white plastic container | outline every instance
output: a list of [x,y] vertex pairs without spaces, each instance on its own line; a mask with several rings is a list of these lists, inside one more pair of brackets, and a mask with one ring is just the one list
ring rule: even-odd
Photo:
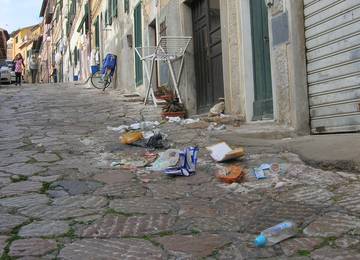
[[288,238],[295,236],[297,232],[297,228],[296,224],[292,221],[285,221],[281,223],[267,229],[261,232],[261,233],[255,240],[255,245],[258,247],[272,246]]

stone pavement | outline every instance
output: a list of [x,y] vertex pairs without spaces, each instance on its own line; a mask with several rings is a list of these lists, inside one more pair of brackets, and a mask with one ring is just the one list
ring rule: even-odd
[[[107,130],[107,126],[116,126],[133,123],[142,119],[156,119],[159,112],[151,107],[144,108],[138,103],[125,102],[119,94],[65,85],[50,86],[44,85],[22,87],[0,87],[0,251],[1,259],[222,259],[360,259],[360,179],[356,173],[333,170],[323,170],[307,165],[295,154],[267,147],[262,152],[260,144],[256,149],[245,147],[249,152],[244,159],[230,163],[242,165],[248,169],[266,162],[279,162],[287,166],[287,172],[282,175],[270,175],[267,179],[258,181],[249,172],[242,184],[224,185],[215,178],[216,166],[204,148],[208,144],[224,139],[235,145],[239,141],[231,139],[228,131],[210,132],[204,127],[165,124],[160,127],[175,148],[183,148],[189,145],[198,145],[201,150],[197,174],[187,178],[169,178],[160,173],[150,173],[145,168],[129,167],[111,167],[111,162],[123,159],[139,161],[143,159],[146,149],[122,145],[118,141],[119,133]],[[299,226],[298,235],[270,248],[254,248],[252,241],[261,230],[287,219],[294,220]]]

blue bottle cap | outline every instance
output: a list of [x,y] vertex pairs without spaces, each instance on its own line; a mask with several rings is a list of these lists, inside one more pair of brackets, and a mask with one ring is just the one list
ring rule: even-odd
[[256,237],[255,242],[256,247],[265,247],[267,243],[267,238],[262,234],[260,234],[260,235]]

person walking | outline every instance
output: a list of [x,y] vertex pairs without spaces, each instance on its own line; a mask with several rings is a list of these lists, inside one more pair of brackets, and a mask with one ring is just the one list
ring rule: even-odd
[[54,63],[52,66],[52,70],[51,77],[53,77],[53,82],[56,83],[57,83],[57,69]]
[[16,79],[15,84],[16,86],[19,85],[21,86],[22,74],[23,70],[25,67],[24,60],[21,54],[19,52],[15,57],[14,61],[15,65],[15,73]]
[[38,64],[37,62],[36,57],[37,56],[33,55],[32,54],[29,65],[31,73],[32,82],[33,84],[36,83],[38,70]]

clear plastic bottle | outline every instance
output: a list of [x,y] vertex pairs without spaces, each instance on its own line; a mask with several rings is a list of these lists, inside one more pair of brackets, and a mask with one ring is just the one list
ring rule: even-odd
[[296,224],[292,221],[285,221],[281,223],[267,229],[261,232],[261,233],[255,240],[255,244],[258,248],[259,247],[271,246],[280,242],[288,238],[295,236],[297,232],[297,228]]

